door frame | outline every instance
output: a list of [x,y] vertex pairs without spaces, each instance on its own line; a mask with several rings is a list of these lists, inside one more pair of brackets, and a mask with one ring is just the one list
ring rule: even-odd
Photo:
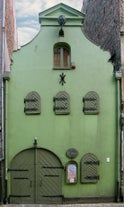
[[[37,154],[38,152],[45,153],[45,152],[49,154],[48,158],[51,154],[51,157],[55,158],[55,162],[58,162],[59,166],[58,168],[63,169],[65,169],[64,168],[60,159],[55,153],[47,149],[35,146],[31,148],[27,148],[21,151],[14,156],[10,164],[10,169],[8,169],[8,172],[10,172],[10,192],[9,199],[10,203],[14,203],[14,198],[13,192],[14,192],[13,188],[15,187],[16,190],[16,186],[14,186],[13,181],[14,183],[13,178],[15,172],[16,175],[16,172],[21,171],[21,168],[18,169],[18,164],[17,160],[24,156],[25,159],[26,153],[30,152],[30,153],[34,152],[34,155],[33,154],[32,157],[35,156],[34,157],[34,160],[32,160],[32,163],[36,168],[33,168],[34,172],[34,186],[33,184],[34,190],[34,202],[27,199],[27,203],[36,203],[37,205],[37,183],[36,183],[38,178],[37,178]],[[61,199],[58,199],[58,202],[54,201],[56,199],[53,199],[53,203],[62,203],[62,198],[63,196],[61,195]],[[61,187],[61,193],[62,195],[62,169],[60,175],[61,184],[59,184]],[[17,170],[15,166],[13,169],[14,163],[14,162],[16,163],[17,161]],[[30,179],[30,173],[29,173],[28,177],[25,179]],[[23,201],[23,198],[21,202],[20,200],[20,205]],[[18,197],[18,195],[16,196],[15,194],[15,197]],[[18,202],[16,201],[15,201],[16,204]],[[30,169],[26,170],[28,171],[28,170],[30,171]],[[51,201],[47,203],[51,203]],[[41,165],[42,167],[42,162]],[[28,167],[27,165],[26,167]],[[21,179],[20,177],[19,179]],[[31,183],[30,185],[32,185]],[[17,200],[16,198],[15,200]],[[26,200],[25,198],[24,200]],[[28,175],[28,172],[27,173]],[[21,201],[21,198],[20,199]]]

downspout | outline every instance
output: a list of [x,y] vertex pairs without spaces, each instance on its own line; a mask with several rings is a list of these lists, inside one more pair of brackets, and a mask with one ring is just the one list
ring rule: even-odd
[[120,67],[120,70],[115,72],[115,76],[117,83],[116,88],[117,86],[117,97],[116,95],[117,101],[117,143],[116,141],[117,145],[117,154],[116,152],[117,157],[116,162],[117,160],[117,202],[120,202],[121,188],[121,159],[120,161],[121,157],[121,127],[120,123],[121,117],[121,84],[122,72]]
[[2,11],[3,9],[2,16],[2,160],[4,159],[5,151],[5,141],[4,143],[5,139],[4,141],[5,136],[4,131],[5,131],[4,120],[4,82],[3,78],[4,74],[5,60],[5,0],[3,0]]
[[6,141],[7,133],[7,128],[6,124],[7,118],[7,110],[6,112],[7,106],[7,99],[8,95],[7,91],[8,85],[7,81],[9,80],[8,72],[5,71],[5,63],[6,61],[5,56],[6,46],[5,41],[6,43],[5,34],[5,16],[6,10],[5,8],[6,4],[6,0],[3,0],[3,7],[2,24],[2,142],[3,152],[4,168],[4,196],[3,200],[4,204],[6,204],[8,203],[7,190],[8,175],[7,174],[7,139]]
[[123,180],[124,166],[123,160],[124,154],[124,128],[123,124],[124,126],[123,120],[124,122],[124,115],[122,111],[121,123],[122,121],[121,125],[122,123],[121,137],[121,144],[122,142],[121,147],[121,195],[123,203],[124,201],[124,191]]
[[8,197],[7,193],[8,189],[7,191],[8,187],[8,181],[7,168],[8,170],[7,163],[7,139],[6,141],[7,135],[7,123],[6,125],[7,119],[7,111],[8,97],[8,85],[9,77],[4,77],[4,101],[5,109],[6,109],[4,114],[5,122],[4,120],[5,128],[5,135],[4,133],[5,139],[5,191],[4,204],[7,204],[8,202]]
[[8,95],[6,91],[8,87],[8,83],[6,82],[10,79],[9,78],[8,72],[5,72],[5,61],[6,63],[5,54],[5,22],[5,12],[6,12],[5,8],[5,4],[6,0],[3,0],[2,11],[3,9],[2,16],[2,81],[1,79],[2,85],[2,159],[0,160],[4,160],[4,174],[2,179],[5,181],[3,181],[4,185],[4,197],[3,202],[6,203],[8,202],[7,195],[7,179],[8,181],[7,172],[7,145],[6,139],[7,135],[6,122],[7,118],[6,115],[7,111],[6,113],[7,95]]
[[4,180],[3,165],[2,161],[4,160],[5,154],[4,156],[5,150],[4,133],[5,128],[4,125],[4,89],[3,76],[4,72],[5,58],[4,60],[5,54],[5,0],[2,0],[2,21],[1,30],[2,28],[1,33],[1,81],[0,79],[1,83],[1,110],[0,108],[1,112],[1,123],[2,121],[0,129],[1,133],[1,149],[0,166],[0,203],[4,202],[3,201],[3,184]]

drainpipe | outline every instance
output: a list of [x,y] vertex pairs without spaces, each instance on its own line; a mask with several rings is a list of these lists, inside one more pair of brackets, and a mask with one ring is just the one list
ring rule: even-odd
[[115,72],[115,77],[117,81],[117,143],[116,141],[117,145],[117,160],[116,158],[117,164],[117,202],[120,202],[121,188],[121,160],[120,162],[121,154],[121,127],[120,123],[121,117],[121,83],[122,73],[121,69]]
[[121,139],[121,144],[122,142],[121,147],[121,193],[122,201],[124,201],[124,195],[123,191],[124,193],[123,179],[124,165],[123,161],[124,153],[124,115],[122,112],[122,116],[121,120],[122,124]]
[[5,75],[5,11],[5,4],[6,0],[2,0],[2,76],[1,80],[2,84],[2,156],[1,161],[3,161],[4,159],[4,170],[2,174],[5,174],[3,175],[2,176],[1,183],[0,183],[2,187],[4,183],[4,192],[1,193],[4,194],[4,200],[2,197],[2,201],[5,203],[9,202],[8,201],[7,196],[7,179],[8,181],[7,174],[7,150],[6,144],[7,146],[6,138],[7,134],[6,123],[7,116],[6,118],[6,110],[4,110],[8,107],[6,107],[8,94],[6,91],[8,89],[8,85],[7,81],[10,79],[8,74]]
[[3,0],[2,11],[2,158],[1,158],[3,161],[4,157],[4,149],[5,145],[4,144],[4,86],[3,77],[4,73],[5,61],[5,0]]
[[2,203],[3,197],[3,180],[4,178],[3,173],[3,169],[2,162],[4,159],[4,150],[5,146],[4,141],[4,87],[3,78],[4,68],[5,62],[4,58],[5,46],[5,0],[2,0],[2,23],[1,27],[2,26],[1,43],[2,44],[1,47],[1,68],[2,66],[1,71],[1,78],[0,80],[2,85],[1,90],[1,97],[2,95],[1,100],[2,104],[1,108],[2,106],[1,110],[0,108],[2,116],[1,117],[2,121],[1,126],[1,143],[2,147],[1,145],[2,154],[0,160],[0,203]]
[[5,0],[3,0],[3,4],[2,9],[3,10],[2,15],[2,161],[4,158],[4,150],[5,146],[4,139],[5,135],[4,134],[5,129],[4,124],[4,83],[3,78],[4,74],[5,60]]
[[8,181],[7,168],[8,170],[7,163],[7,139],[6,141],[7,135],[7,123],[6,125],[7,119],[7,111],[8,97],[8,82],[10,78],[8,77],[10,76],[8,76],[4,78],[4,82],[5,80],[4,84],[5,92],[4,94],[5,98],[4,96],[5,101],[4,99],[5,104],[5,108],[6,108],[4,116],[5,120],[5,147],[6,145],[5,150],[5,193],[4,204],[8,204],[8,195],[7,191],[8,187],[7,183],[8,185]]
[[4,73],[8,73],[5,70],[5,49],[6,51],[5,44],[5,12],[6,12],[5,8],[6,4],[6,0],[3,0],[3,7],[2,24],[2,145],[3,153],[3,157],[2,157],[4,161],[4,177],[3,175],[4,183],[4,196],[3,200],[4,204],[6,204],[8,203],[7,192],[7,183],[8,179],[7,172],[7,144],[6,140],[7,134],[6,124],[7,116],[6,118],[7,99],[8,95],[7,92],[8,84],[7,82],[9,79],[8,75]]

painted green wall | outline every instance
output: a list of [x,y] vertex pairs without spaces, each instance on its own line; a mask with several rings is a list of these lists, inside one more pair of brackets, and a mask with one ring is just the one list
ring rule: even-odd
[[[33,146],[34,138],[38,137],[38,146],[52,151],[59,157],[65,167],[65,165],[69,160],[66,156],[66,151],[70,148],[76,148],[79,153],[75,160],[79,166],[78,174],[80,175],[80,160],[85,153],[92,153],[96,155],[100,161],[99,171],[100,179],[97,184],[80,184],[80,177],[78,179],[78,183],[74,185],[69,185],[65,184],[65,178],[63,174],[63,193],[65,197],[106,196],[115,196],[116,170],[116,87],[116,83],[113,77],[112,70],[112,66],[109,62],[108,64],[109,54],[103,51],[86,39],[80,27],[64,27],[65,37],[61,38],[58,37],[58,32],[60,28],[55,26],[47,27],[41,27],[41,30],[37,36],[29,43],[13,54],[13,62],[11,72],[11,78],[8,83],[7,98],[8,101],[7,106],[7,154],[8,169],[9,168],[11,161],[15,155],[24,149],[29,148]],[[76,70],[53,70],[53,45],[59,41],[68,43],[71,48],[71,61],[76,63]],[[70,115],[55,115],[53,111],[53,97],[60,91],[66,91],[70,96],[70,101],[71,111]],[[100,113],[97,115],[85,115],[82,110],[83,106],[82,99],[88,91],[93,91],[97,92],[100,98]],[[34,91],[38,92],[41,97],[41,115],[25,115],[24,110],[24,99],[29,92]],[[66,76],[65,81],[67,82],[63,86],[59,84],[59,76],[63,71]],[[110,163],[105,162],[108,156],[110,159]]]

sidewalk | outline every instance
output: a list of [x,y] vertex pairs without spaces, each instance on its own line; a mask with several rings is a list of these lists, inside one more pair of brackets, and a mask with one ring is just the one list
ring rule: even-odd
[[40,204],[12,204],[4,205],[0,205],[0,207],[124,207],[124,203],[99,203],[95,204],[68,204],[58,205],[54,204],[52,205]]

